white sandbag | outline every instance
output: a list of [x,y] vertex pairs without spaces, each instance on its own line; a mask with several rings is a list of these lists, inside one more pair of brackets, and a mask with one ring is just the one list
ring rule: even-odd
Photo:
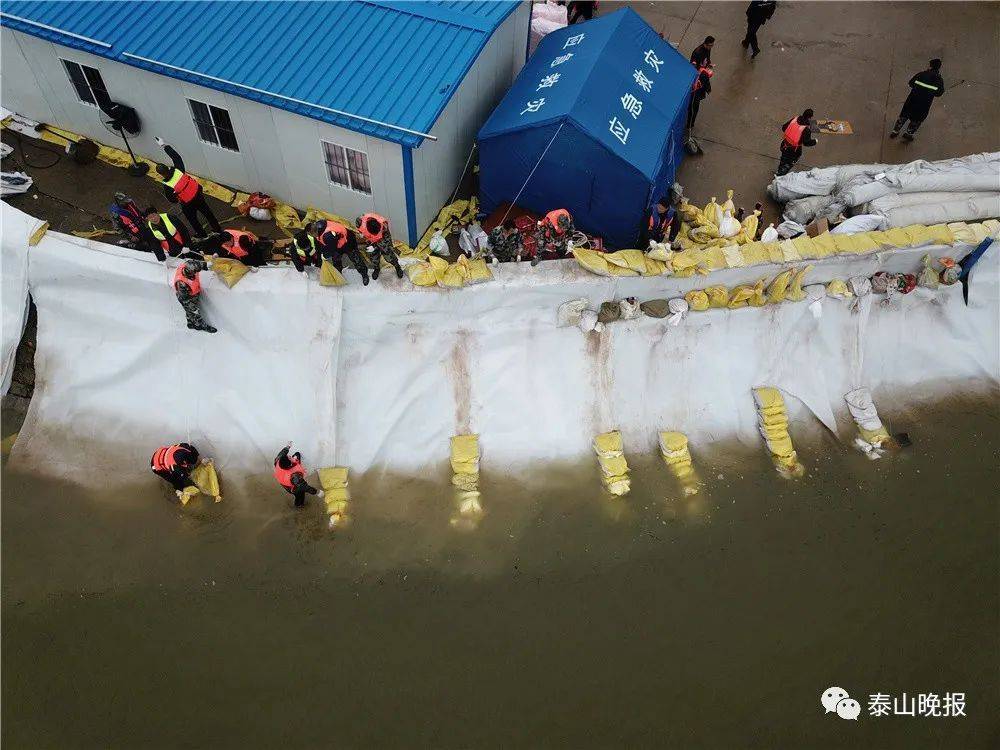
[[773,223],[770,223],[766,229],[764,229],[760,237],[760,242],[776,242],[779,238],[779,234]]
[[598,321],[598,314],[595,310],[586,309],[581,312],[580,319],[578,325],[581,330],[586,333],[592,331],[596,331],[600,332],[604,325]]
[[557,311],[557,327],[579,326],[581,321],[582,313],[586,310],[589,303],[587,298],[579,298],[561,304]]
[[817,196],[813,197],[806,197],[791,201],[785,205],[782,218],[801,224],[807,224],[812,221],[818,216],[824,214],[835,199],[829,196]]
[[796,237],[805,233],[806,229],[802,224],[790,220],[786,220],[781,222],[777,228],[778,236],[784,239],[790,239]]
[[27,192],[31,187],[33,183],[33,179],[25,173],[21,172],[2,172],[0,175],[0,195],[4,196],[23,193]]
[[735,237],[741,230],[741,224],[732,216],[732,212],[727,209],[724,213],[723,217],[719,225],[719,232],[722,237],[728,238]]
[[844,221],[831,230],[831,234],[851,234],[872,231],[883,231],[888,227],[888,223],[885,217],[876,215],[870,215],[864,214],[849,218]]
[[835,186],[839,167],[828,167],[826,168],[813,168],[803,172],[794,172],[784,175],[775,177],[767,189],[770,196],[775,200],[782,203],[809,196],[819,196],[828,195]]
[[432,254],[443,257],[450,257],[450,250],[446,239],[441,230],[436,230],[429,241],[429,248]]
[[847,393],[844,397],[852,417],[859,426],[866,430],[873,431],[878,430],[883,427],[876,409],[869,388],[861,387]]
[[989,198],[997,195],[997,191],[961,193],[933,191],[935,192],[903,193],[896,193],[874,200],[860,207],[864,213],[884,215],[887,210],[904,206],[910,206],[926,204],[942,203],[954,200],[958,198],[967,199],[976,199]]
[[629,297],[619,301],[620,315],[620,320],[629,320],[638,319],[641,315],[640,305],[637,299],[633,297]]

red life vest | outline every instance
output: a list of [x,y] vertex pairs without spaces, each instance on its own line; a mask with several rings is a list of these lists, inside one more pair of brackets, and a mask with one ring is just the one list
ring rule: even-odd
[[344,247],[347,241],[348,233],[349,230],[343,225],[339,223],[327,220],[322,230],[318,235],[318,239],[322,242],[322,238],[328,233],[333,234],[336,238],[336,247],[338,250]]
[[556,234],[560,235],[564,233],[563,229],[559,226],[559,219],[564,216],[568,223],[573,222],[570,213],[565,209],[557,209],[551,211],[546,214],[542,222],[552,227]]
[[288,459],[291,463],[290,467],[286,469],[281,467],[279,462],[276,458],[274,465],[274,476],[278,483],[287,490],[291,491],[295,488],[292,482],[292,476],[305,476],[306,472],[300,460],[289,455]]
[[181,264],[176,270],[173,276],[172,285],[176,291],[179,284],[183,284],[189,287],[192,296],[198,296],[201,291],[201,286],[198,272],[195,274],[193,279],[188,278],[183,272],[185,264]]
[[225,229],[223,232],[229,235],[230,239],[223,242],[222,247],[228,254],[240,260],[245,257],[250,253],[240,247],[239,241],[242,236],[246,236],[250,239],[251,243],[256,243],[258,238],[253,233],[241,230]]
[[195,179],[186,173],[176,169],[175,168],[171,175],[168,179],[163,181],[163,184],[171,188],[175,195],[182,204],[188,203],[195,198],[198,192],[199,184]]
[[[358,227],[362,235],[368,244],[376,244],[383,238],[384,234],[389,228],[389,223],[387,219],[377,214],[371,213],[367,213],[360,217]],[[369,219],[377,221],[380,227],[378,232],[374,234],[369,231],[367,227]]]
[[797,118],[794,118],[785,129],[783,135],[783,142],[791,148],[798,148],[802,140],[802,136],[806,126],[798,123]]
[[706,74],[709,79],[714,75],[714,69],[707,67],[697,67],[697,76],[692,86],[692,92],[696,92],[701,89],[703,85],[701,78],[702,73]]
[[181,446],[177,445],[160,447],[153,455],[151,459],[151,466],[154,471],[172,471],[177,467],[176,454]]

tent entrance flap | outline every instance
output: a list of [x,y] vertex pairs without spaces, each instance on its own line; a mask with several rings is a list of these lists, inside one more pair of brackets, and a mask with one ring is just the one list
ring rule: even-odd
[[[508,201],[541,214],[560,207],[570,210],[578,227],[604,238],[610,246],[629,247],[636,242],[645,211],[668,190],[683,156],[683,135],[688,99],[695,72],[691,64],[629,8],[555,32],[546,37],[479,133],[481,202],[487,212]],[[562,125],[557,139],[552,135]]]

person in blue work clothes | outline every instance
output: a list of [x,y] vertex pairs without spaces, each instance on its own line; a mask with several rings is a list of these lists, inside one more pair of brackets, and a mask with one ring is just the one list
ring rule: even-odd
[[651,241],[659,243],[673,240],[677,235],[679,228],[674,209],[666,198],[661,198],[652,208],[648,210],[644,218],[640,233],[639,248],[646,249]]

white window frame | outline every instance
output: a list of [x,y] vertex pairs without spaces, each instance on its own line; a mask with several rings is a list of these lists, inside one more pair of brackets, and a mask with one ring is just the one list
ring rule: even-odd
[[[99,108],[98,97],[89,79],[87,78],[85,68],[88,68],[94,71],[104,87],[104,90],[110,100],[110,94],[104,81],[100,70],[92,66],[77,61],[64,58],[59,58],[62,63],[70,85],[77,98],[79,103],[90,107]],[[89,92],[94,99],[93,103],[87,101],[81,97],[72,76],[70,72],[70,65],[75,65],[79,67],[85,83]]]
[[[364,195],[373,196],[370,161],[367,152],[341,145],[321,138],[321,148],[324,166],[326,169],[328,180],[332,185]],[[331,165],[327,158],[327,147],[334,149],[339,149],[343,159],[343,168],[347,175],[347,184],[334,179],[331,169]],[[350,157],[348,152],[360,155],[364,158],[365,174],[367,178],[368,189],[356,186],[351,167]]]
[[[186,100],[188,104],[196,136],[201,142],[232,153],[240,153],[239,142],[236,134],[232,116],[228,109],[204,101],[188,98]],[[220,126],[216,121],[213,109],[225,112],[232,127],[228,128],[222,127],[221,130],[226,130],[232,133],[233,140],[236,145],[235,149],[224,145],[219,137]],[[211,127],[214,132],[216,141],[208,140],[202,136],[194,106],[195,103],[204,106],[209,114],[210,123],[205,123],[206,126]]]

